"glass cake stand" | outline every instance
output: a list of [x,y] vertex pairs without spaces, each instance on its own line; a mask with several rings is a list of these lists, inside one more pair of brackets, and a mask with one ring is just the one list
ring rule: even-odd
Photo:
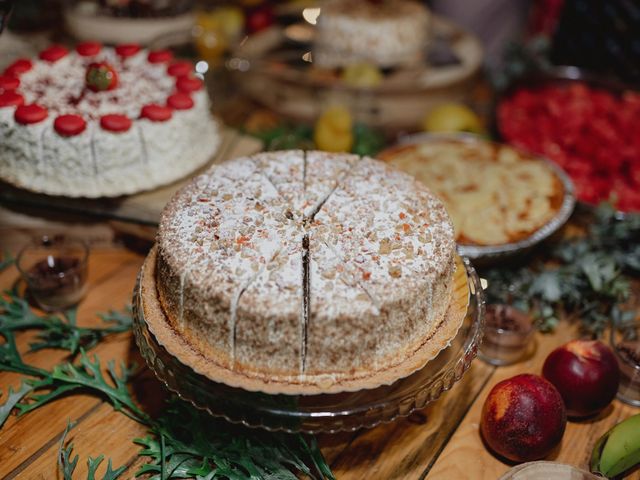
[[258,392],[250,392],[218,383],[196,373],[167,352],[148,329],[140,303],[140,278],[134,294],[134,335],[142,356],[155,374],[170,390],[199,408],[233,423],[275,431],[315,433],[326,432],[351,431],[361,428],[370,428],[384,422],[389,422],[401,416],[406,416],[436,400],[462,377],[476,356],[483,333],[484,319],[484,297],[478,276],[467,258],[463,258],[470,293],[467,311],[461,327],[449,346],[420,370],[391,384],[373,389],[333,394],[307,395],[270,395]]

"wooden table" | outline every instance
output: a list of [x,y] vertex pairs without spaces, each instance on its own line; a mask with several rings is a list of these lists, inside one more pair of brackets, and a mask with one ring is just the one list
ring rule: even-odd
[[[536,353],[527,360],[511,367],[494,368],[477,359],[459,383],[431,406],[406,418],[370,430],[319,437],[320,444],[338,479],[492,479],[496,479],[510,467],[491,455],[483,446],[478,430],[481,408],[489,390],[500,380],[522,372],[540,373],[543,360],[552,349],[572,337],[573,328],[564,323],[554,335],[538,335]],[[145,434],[144,427],[113,411],[110,405],[93,396],[75,395],[54,402],[20,418],[12,416],[0,431],[0,479],[51,479],[56,478],[56,452],[68,419],[79,422],[67,438],[75,443],[75,452],[81,456],[76,478],[86,478],[86,457],[102,453],[113,459],[114,465],[131,465],[123,478],[131,478],[143,460],[137,457],[138,448],[130,440]],[[89,293],[78,309],[79,323],[88,325],[97,323],[96,312],[121,308],[129,302],[135,278],[144,256],[117,246],[95,247],[90,258]],[[640,411],[617,401],[597,418],[578,423],[570,422],[561,446],[549,458],[586,468],[594,441],[611,426],[623,419]],[[129,334],[120,334],[110,338],[94,349],[103,361],[112,359],[143,363]],[[152,413],[157,408],[163,395],[161,386],[147,370],[134,378],[132,387],[137,399]],[[26,362],[47,368],[63,359],[64,353],[48,351],[25,354]],[[7,289],[19,278],[14,266],[0,273],[0,288]],[[11,385],[18,386],[20,376],[4,372],[0,376],[0,388],[4,394]],[[26,333],[18,335],[18,347],[25,352],[32,334]],[[11,233],[4,229],[3,238]],[[640,479],[640,473],[630,478]]]

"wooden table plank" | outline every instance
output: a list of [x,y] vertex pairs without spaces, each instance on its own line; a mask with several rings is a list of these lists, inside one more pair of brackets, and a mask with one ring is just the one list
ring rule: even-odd
[[332,465],[338,478],[343,479],[419,479],[438,455],[467,411],[471,402],[480,391],[493,372],[494,368],[481,363],[474,363],[462,380],[436,402],[406,418],[362,432],[342,451]]
[[[480,410],[490,388],[502,379],[525,371],[539,373],[544,358],[551,349],[574,336],[574,331],[564,323],[555,335],[537,335],[538,347],[534,355],[526,361],[513,366],[495,369],[479,361],[475,362],[462,380],[437,402],[406,419],[361,432],[319,436],[319,444],[339,479],[419,479],[426,478],[495,479],[510,467],[489,454],[482,444],[478,431]],[[57,401],[19,419],[11,418],[0,432],[0,478],[52,478],[60,436],[66,425],[67,418],[80,421],[68,438],[75,440],[76,451],[81,457],[77,472],[80,479],[85,475],[87,455],[103,454],[114,459],[115,465],[132,463],[123,478],[132,478],[134,473],[145,460],[137,458],[138,449],[132,442],[133,438],[145,434],[144,427],[113,411],[112,407],[96,397],[81,394]],[[120,308],[129,302],[132,288],[143,257],[120,248],[112,249],[95,249],[92,254],[90,268],[90,290],[79,309],[79,323],[87,325],[98,324],[96,312]],[[597,419],[579,423],[570,423],[562,447],[550,458],[585,467],[593,441],[613,424],[639,410],[617,403]],[[145,369],[132,383],[134,394],[148,412],[158,411],[165,392],[149,371]],[[96,348],[103,361],[113,358],[143,363],[129,333],[111,338]],[[64,352],[46,351],[26,354],[25,358],[31,363],[48,368],[65,358]],[[12,285],[18,275],[14,267],[0,274],[0,289]],[[0,389],[18,383],[19,375],[0,373]],[[18,335],[19,345],[24,351],[32,334],[27,333]]]
[[[503,474],[511,467],[488,452],[483,445],[479,431],[479,423],[483,404],[491,388],[500,381],[521,373],[531,373],[540,374],[546,356],[555,348],[565,342],[576,337],[577,331],[565,321],[560,324],[554,334],[537,334],[536,338],[537,348],[532,357],[525,361],[511,366],[498,368],[482,391],[429,473],[428,478],[467,478],[481,480],[494,480]],[[573,465],[588,470],[588,460],[595,441],[612,426],[631,415],[640,413],[640,409],[627,406],[616,400],[614,404],[597,417],[579,422],[569,422],[560,448],[556,449],[547,459]],[[640,473],[628,478],[640,479]]]
[[[52,403],[20,418],[10,417],[0,432],[0,477],[7,475],[39,454],[43,445],[49,445],[59,437],[66,425],[67,418],[75,419],[81,418],[102,404],[102,400],[90,395],[75,395]],[[95,325],[102,323],[95,314],[110,308],[119,309],[130,302],[131,293],[135,276],[143,260],[141,256],[121,249],[116,250],[110,249],[105,251],[96,251],[92,253],[89,268],[89,290],[87,296],[78,309],[78,324]],[[112,358],[126,360],[130,355],[132,339],[129,334],[112,336],[93,350],[91,354],[97,353],[104,361]],[[64,359],[67,355],[61,351],[43,350],[23,355],[27,362],[42,368],[48,368]],[[9,385],[17,385],[20,375],[5,372],[0,374],[0,386],[5,392]],[[25,352],[33,333],[18,334],[17,342],[21,351]],[[25,441],[27,431],[29,442]]]

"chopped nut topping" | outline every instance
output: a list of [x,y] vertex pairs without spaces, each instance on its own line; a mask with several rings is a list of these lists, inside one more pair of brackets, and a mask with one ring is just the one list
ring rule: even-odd
[[365,302],[369,301],[369,297],[366,294],[361,292],[356,296],[356,300],[360,301]]
[[402,271],[400,266],[398,265],[393,265],[389,267],[389,273],[391,277],[396,278],[400,278],[402,275]]
[[333,269],[330,269],[322,271],[322,277],[328,279],[334,279],[336,275],[336,271]]
[[391,247],[391,242],[388,238],[384,238],[380,240],[379,249],[379,253],[382,255],[386,255],[390,253],[391,253],[392,248]]

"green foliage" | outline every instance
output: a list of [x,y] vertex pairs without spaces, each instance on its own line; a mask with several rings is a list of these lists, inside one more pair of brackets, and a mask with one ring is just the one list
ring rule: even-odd
[[628,276],[640,274],[640,215],[628,215],[623,219],[617,219],[612,206],[605,204],[596,209],[594,221],[590,226],[586,235],[551,245],[544,259],[539,259],[526,266],[515,268],[508,266],[494,268],[482,273],[488,282],[487,296],[490,303],[508,303],[526,311],[533,311],[543,331],[553,330],[558,321],[558,312],[564,311],[579,318],[584,331],[595,336],[600,335],[611,319],[618,321],[633,317],[633,312],[624,311],[623,303],[628,299],[630,288]]
[[41,316],[35,314],[31,309],[27,301],[19,296],[14,292],[5,292],[4,297],[0,297],[0,335],[6,336],[6,332],[33,329],[38,329],[37,341],[30,344],[30,350],[35,351],[43,349],[60,349],[69,351],[71,355],[77,355],[81,349],[89,350],[100,342],[106,335],[129,331],[131,328],[132,320],[130,307],[121,312],[112,311],[98,315],[107,326],[101,327],[81,327],[76,324],[76,310],[70,310],[62,314]]
[[[80,391],[96,394],[109,402],[115,409],[149,428],[150,436],[135,441],[145,448],[139,454],[150,458],[150,463],[142,468],[136,475],[147,473],[158,479],[194,478],[198,480],[246,479],[292,480],[297,478],[295,471],[312,478],[329,479],[334,478],[314,439],[309,441],[304,436],[261,432],[234,426],[212,418],[175,398],[171,399],[165,412],[157,419],[152,419],[137,406],[127,387],[131,372],[121,364],[118,373],[113,362],[108,362],[104,370],[96,354],[90,358],[83,347],[92,348],[109,334],[127,330],[131,325],[131,311],[111,312],[99,316],[113,326],[91,329],[77,326],[74,312],[59,316],[38,316],[29,307],[27,301],[8,291],[5,297],[0,299],[0,334],[5,340],[0,346],[0,371],[10,371],[30,377],[23,382],[17,391],[9,390],[4,404],[0,406],[0,428],[12,410],[17,410],[20,415],[27,414],[60,397]],[[72,353],[79,352],[79,358],[59,364],[49,371],[26,364],[16,346],[15,333],[27,329],[39,330],[40,348],[62,348]],[[71,479],[78,462],[78,456],[73,456],[73,445],[65,446],[66,435],[71,427],[67,426],[61,444],[59,454],[59,466],[64,479]],[[89,473],[86,480],[95,480],[95,474],[105,456],[101,455],[87,460]],[[102,480],[115,480],[124,472],[125,467],[113,470],[110,460]]]
[[231,425],[221,420],[216,419],[184,402],[173,398],[168,403],[166,409],[153,425],[151,429],[152,436],[134,440],[145,448],[139,454],[150,458],[150,462],[142,467],[136,475],[150,474],[152,479],[206,478],[210,480],[223,479],[233,480],[250,479],[293,480],[299,478],[292,472],[296,471],[312,478],[334,478],[314,439],[309,442],[303,436],[259,431]]
[[[315,148],[313,138],[313,129],[305,125],[296,125],[292,126],[283,124],[269,130],[251,134],[263,141],[266,150],[297,149],[309,150]],[[385,144],[385,138],[381,133],[362,123],[356,123],[353,128],[354,142],[352,149],[352,153],[364,156],[374,156],[384,148]]]
[[374,156],[380,152],[384,148],[385,142],[384,136],[379,132],[371,128],[364,124],[358,123],[354,127],[353,134],[354,132],[354,144],[352,150],[353,153],[363,156]]
[[[122,363],[120,367],[121,375],[117,374],[114,363],[109,361],[107,365],[108,379],[103,373],[98,357],[94,355],[93,359],[89,358],[83,350],[78,364],[65,363],[55,366],[51,372],[47,372],[38,379],[26,381],[32,386],[34,392],[29,397],[29,403],[20,403],[16,405],[20,415],[30,412],[74,390],[81,388],[103,397],[112,404],[114,409],[141,423],[148,424],[148,417],[134,402],[127,388],[127,382],[130,376],[130,372]],[[46,390],[44,394],[34,393],[41,390]]]
[[13,264],[15,260],[11,255],[9,252],[5,251],[1,259],[0,260],[0,272],[1,272]]
[[[70,430],[74,425],[69,421],[62,436],[58,452],[58,465],[64,480],[73,480],[73,476],[79,459],[78,455],[73,456],[73,443],[66,444],[66,438]],[[87,461],[88,472],[87,473],[87,480],[96,480],[96,473],[104,458],[103,454],[95,458],[89,457]],[[117,480],[123,474],[127,467],[126,465],[120,467],[114,470],[113,469],[111,460],[108,460],[108,466],[101,480]]]

